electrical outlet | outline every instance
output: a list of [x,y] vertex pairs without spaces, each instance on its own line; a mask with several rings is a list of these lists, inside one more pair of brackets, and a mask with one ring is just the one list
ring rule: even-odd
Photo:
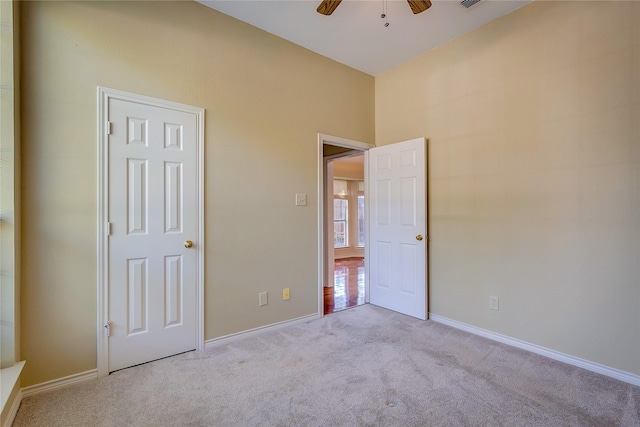
[[297,195],[296,193],[296,206],[306,206],[307,204],[307,195],[298,193]]
[[285,300],[285,301],[290,299],[290,288],[284,288],[283,291],[283,300]]
[[494,296],[490,296],[489,307],[490,309],[498,311],[499,309],[499,298]]
[[263,306],[268,304],[268,297],[267,292],[262,292],[260,293],[259,294],[259,306]]

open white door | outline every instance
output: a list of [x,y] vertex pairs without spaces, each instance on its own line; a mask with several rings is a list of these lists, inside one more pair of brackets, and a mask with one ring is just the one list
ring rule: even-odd
[[369,202],[370,236],[369,241],[370,303],[425,320],[427,313],[427,266],[426,151],[426,143],[424,137],[369,150]]

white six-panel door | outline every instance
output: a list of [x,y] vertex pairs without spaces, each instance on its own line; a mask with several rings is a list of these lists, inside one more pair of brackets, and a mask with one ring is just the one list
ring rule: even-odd
[[426,178],[426,145],[424,137],[403,142],[369,149],[369,200],[370,236],[369,241],[370,303],[425,320],[427,313],[427,274],[426,267],[427,253]]
[[109,372],[197,348],[197,312],[196,300],[198,277],[198,213],[197,114],[119,99],[110,99],[108,103],[108,118],[111,130],[108,139],[108,219],[110,226],[108,241],[108,368]]

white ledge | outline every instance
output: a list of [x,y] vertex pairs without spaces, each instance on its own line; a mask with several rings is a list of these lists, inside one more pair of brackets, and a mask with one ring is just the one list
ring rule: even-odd
[[5,409],[5,406],[14,388],[18,381],[23,368],[25,364],[25,360],[17,363],[13,367],[5,368],[0,370],[0,395],[1,399],[0,404],[0,413]]

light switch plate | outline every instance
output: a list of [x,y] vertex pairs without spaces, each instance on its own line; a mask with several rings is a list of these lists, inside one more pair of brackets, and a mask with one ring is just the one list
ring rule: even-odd
[[305,194],[296,194],[296,206],[306,206],[307,204],[307,195]]

